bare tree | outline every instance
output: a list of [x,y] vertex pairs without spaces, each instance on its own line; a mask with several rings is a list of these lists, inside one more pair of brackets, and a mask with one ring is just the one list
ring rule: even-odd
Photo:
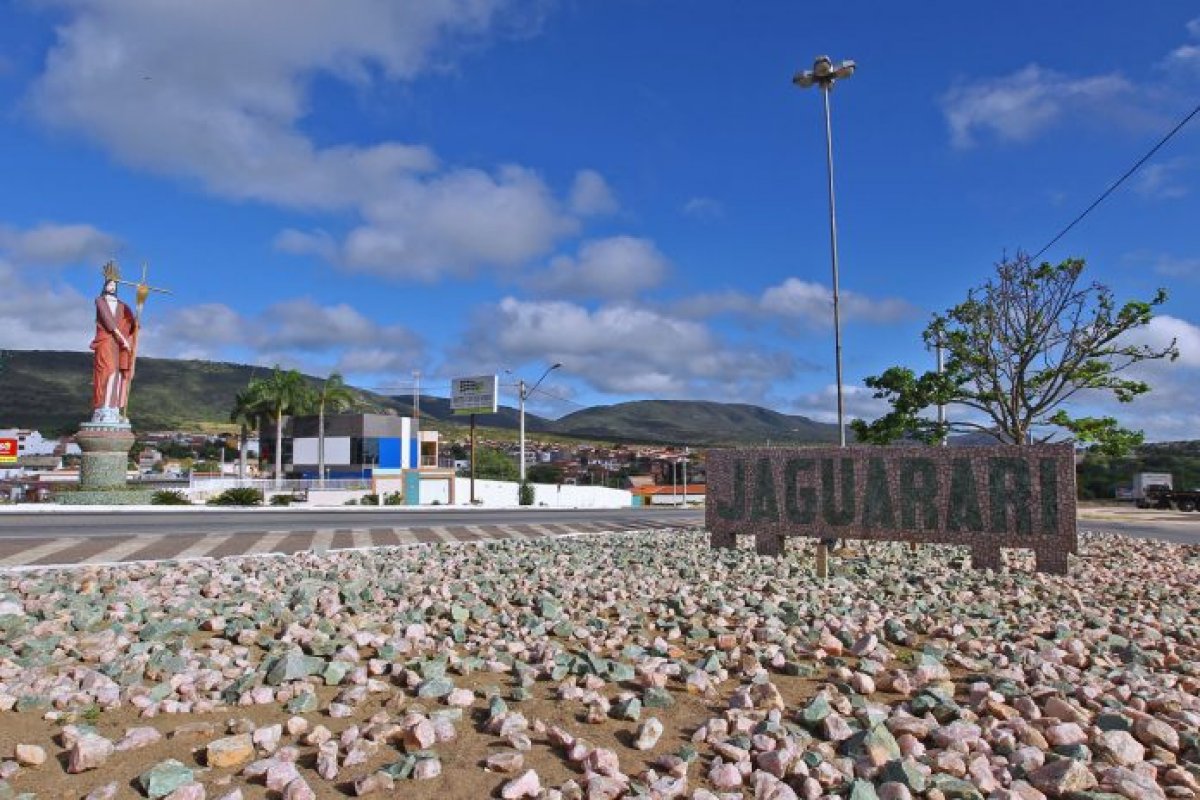
[[[852,424],[860,442],[885,443],[905,438],[930,442],[939,440],[951,430],[985,432],[1003,443],[1022,444],[1053,441],[1065,432],[1081,443],[1095,442],[1108,452],[1120,453],[1142,441],[1141,433],[1121,428],[1113,417],[1071,417],[1064,406],[1084,392],[1108,393],[1125,403],[1151,390],[1147,383],[1122,375],[1127,368],[1144,361],[1179,357],[1174,341],[1160,349],[1133,342],[1127,334],[1148,324],[1167,295],[1161,288],[1149,302],[1132,301],[1118,307],[1109,288],[1098,283],[1081,283],[1084,261],[1072,259],[1057,265],[1033,263],[1026,254],[998,263],[995,277],[980,288],[969,290],[967,300],[933,319],[922,335],[929,346],[941,345],[947,353],[945,373],[929,372],[919,376],[906,367],[893,367],[865,381],[877,397],[889,401],[893,410],[871,423],[857,420]],[[979,422],[961,419],[944,425],[926,417],[925,412],[941,402],[972,410]]]

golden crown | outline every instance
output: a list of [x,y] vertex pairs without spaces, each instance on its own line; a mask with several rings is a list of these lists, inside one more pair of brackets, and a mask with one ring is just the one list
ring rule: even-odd
[[102,267],[103,274],[106,280],[120,281],[120,275],[119,268],[116,262],[111,260]]

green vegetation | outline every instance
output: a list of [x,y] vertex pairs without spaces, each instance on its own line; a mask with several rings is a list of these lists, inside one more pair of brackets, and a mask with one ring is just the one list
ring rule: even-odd
[[206,504],[217,506],[257,506],[263,504],[263,494],[260,490],[249,487],[229,488],[209,500]]
[[1078,496],[1082,499],[1113,499],[1117,488],[1130,486],[1135,474],[1141,472],[1159,472],[1173,475],[1175,488],[1188,490],[1200,487],[1200,441],[1141,445],[1129,456],[1115,457],[1106,454],[1097,449],[1087,453],[1077,467]]
[[518,503],[522,506],[533,506],[535,498],[535,492],[534,488],[529,481],[525,481],[520,484],[518,491]]
[[177,490],[160,490],[154,492],[151,501],[151,505],[191,505],[191,502],[184,492]]
[[489,479],[509,481],[517,480],[519,476],[518,465],[503,451],[498,449],[479,447],[475,457],[475,476],[479,479]]
[[692,445],[746,444],[804,444],[837,442],[836,426],[815,422],[805,417],[781,414],[758,406],[694,401],[671,401],[649,400],[586,409],[566,416],[553,423],[553,432],[608,441],[687,444]]
[[[1020,255],[997,265],[995,277],[979,288],[968,291],[967,300],[933,319],[922,336],[929,347],[940,345],[946,353],[945,373],[927,372],[919,377],[909,368],[896,366],[865,381],[893,410],[871,423],[855,420],[852,427],[860,441],[883,444],[906,438],[935,443],[952,430],[987,434],[1004,443],[1048,442],[1065,433],[1077,443],[1095,443],[1104,453],[1119,455],[1142,442],[1142,433],[1122,429],[1112,417],[1070,417],[1063,406],[1082,391],[1095,395],[1109,394],[1125,403],[1151,390],[1145,382],[1122,377],[1122,370],[1144,361],[1179,357],[1174,342],[1162,349],[1132,343],[1126,335],[1147,325],[1167,296],[1161,288],[1149,302],[1132,301],[1118,307],[1110,290],[1099,283],[1079,284],[1085,262],[1073,258],[1055,266],[1045,262],[1036,266],[1027,255]],[[970,410],[948,426],[929,418],[928,411],[941,402]]]

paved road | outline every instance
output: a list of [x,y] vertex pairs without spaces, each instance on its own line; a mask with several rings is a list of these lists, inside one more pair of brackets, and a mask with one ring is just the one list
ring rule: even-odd
[[224,510],[106,511],[0,512],[0,568],[231,556],[316,549],[342,549],[505,538],[529,538],[703,525],[703,511],[664,509],[574,510],[418,510],[388,509],[272,510],[268,509]]
[[[266,553],[289,553],[312,549],[349,549],[419,543],[458,542],[507,538],[530,538],[704,525],[702,510],[644,509],[596,510],[413,510],[394,507],[390,509],[269,510],[70,511],[0,513],[0,568],[233,556]],[[1200,544],[1200,515],[1165,512],[1085,509],[1080,515],[1079,529],[1115,533],[1170,542]]]

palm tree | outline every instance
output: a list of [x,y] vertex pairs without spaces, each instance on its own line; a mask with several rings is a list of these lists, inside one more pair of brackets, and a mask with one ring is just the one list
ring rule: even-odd
[[335,412],[347,409],[353,406],[356,400],[356,396],[345,383],[341,374],[335,372],[328,377],[317,394],[319,420],[318,471],[319,486],[324,489],[325,483],[325,412],[327,407]]
[[271,414],[275,421],[274,478],[276,490],[282,486],[282,419],[285,414],[294,414],[311,405],[312,399],[312,391],[302,375],[295,369],[283,371],[277,364],[271,376],[259,382],[258,391],[263,410]]
[[236,394],[233,407],[230,413],[230,422],[240,425],[239,454],[239,480],[246,480],[248,434],[251,427],[257,429],[259,418],[264,409],[263,399],[261,395],[261,381],[256,378],[252,378],[246,389]]

